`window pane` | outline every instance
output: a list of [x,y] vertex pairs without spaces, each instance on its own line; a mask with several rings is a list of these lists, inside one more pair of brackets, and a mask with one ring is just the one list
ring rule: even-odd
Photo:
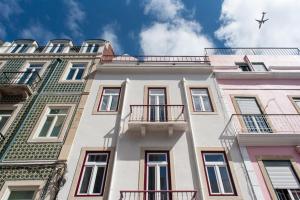
[[241,65],[238,67],[242,70],[240,71],[251,71],[250,67],[246,65]]
[[57,116],[57,120],[50,135],[52,137],[57,137],[59,134],[63,125],[65,118],[65,116]]
[[156,174],[155,171],[155,167],[148,167],[148,190],[155,190],[155,181],[156,183],[155,178]]
[[12,115],[10,114],[14,111],[12,110],[0,110],[0,115]]
[[81,80],[83,75],[84,69],[78,69],[78,72],[75,79],[77,80]]
[[11,191],[10,195],[9,196],[8,200],[32,200],[34,196],[34,193],[36,192],[32,191]]
[[63,51],[64,45],[65,44],[60,44],[59,49],[58,47],[57,53],[61,53]]
[[210,154],[206,153],[205,156],[205,161],[208,162],[224,162],[224,159],[223,154]]
[[259,71],[257,72],[263,71],[267,71],[265,65],[261,63],[257,63],[253,64],[252,62],[252,66],[254,70],[255,71]]
[[80,193],[88,193],[88,189],[90,182],[90,180],[92,172],[93,167],[85,167],[84,175],[83,175],[80,191]]
[[149,162],[154,161],[155,162],[166,161],[166,154],[148,154],[148,160]]
[[194,106],[194,110],[197,111],[202,111],[201,103],[200,100],[200,96],[193,96],[192,99],[193,97]]
[[69,109],[51,109],[50,112],[50,114],[67,114],[68,110]]
[[54,52],[58,45],[59,44],[53,44],[53,45],[50,51],[52,54]]
[[94,53],[98,52],[99,46],[99,44],[95,44],[93,51]]
[[220,191],[218,185],[216,174],[214,168],[215,167],[207,167],[207,172],[209,180],[211,192],[214,193],[220,193]]
[[21,46],[20,44],[17,44],[13,50],[12,49],[11,53],[15,53]]
[[90,154],[88,157],[88,162],[106,162],[107,158],[107,154]]
[[45,137],[47,134],[52,123],[54,119],[54,117],[52,116],[48,116],[39,134],[39,137]]
[[219,169],[223,185],[224,191],[226,193],[233,193],[233,191],[230,178],[227,170],[227,167],[219,167]]
[[202,99],[203,97],[204,108],[205,106],[205,111],[211,112],[212,110],[212,109],[209,98],[208,96],[203,96]]
[[0,114],[0,130],[4,127],[9,118],[9,116],[1,116]]
[[165,94],[165,90],[163,89],[150,89],[149,92],[150,95],[154,95],[158,94],[163,95]]
[[68,80],[72,80],[76,71],[76,69],[73,69],[71,68],[68,75],[66,79]]
[[24,44],[20,50],[19,53],[24,53],[28,48],[28,44]]
[[112,100],[111,104],[110,111],[116,111],[117,109],[119,96],[112,96]]
[[102,100],[100,108],[101,111],[106,111],[109,98],[109,96],[103,95],[102,98]]
[[105,88],[104,90],[104,94],[114,94],[118,95],[120,90],[121,89],[109,89]]
[[207,90],[205,89],[191,89],[193,95],[194,94],[203,95],[207,95]]
[[167,167],[163,166],[165,167],[160,167],[160,189],[163,190],[168,190],[168,180]]
[[101,191],[104,177],[105,167],[98,167],[96,175],[94,187],[93,189],[93,193],[100,193],[103,191]]

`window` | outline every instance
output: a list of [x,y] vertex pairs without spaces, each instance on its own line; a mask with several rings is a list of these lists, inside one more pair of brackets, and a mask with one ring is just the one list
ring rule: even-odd
[[42,63],[30,63],[28,67],[24,70],[18,82],[20,84],[30,84],[34,82],[39,75],[39,73],[43,67],[45,65]]
[[229,171],[227,162],[224,153],[210,152],[205,152],[204,154],[203,152],[203,157],[205,168],[207,180],[208,181],[209,191],[210,195],[235,195],[235,193],[233,183],[230,172]]
[[235,99],[239,108],[240,112],[241,115],[242,113],[242,118],[248,132],[253,133],[260,133],[264,132],[271,133],[272,131],[271,127],[269,125],[266,115],[262,114],[262,112],[259,106],[255,97],[235,97]]
[[98,111],[107,112],[117,111],[118,109],[119,98],[120,94],[121,88],[103,88],[101,100],[98,109]]
[[90,195],[101,196],[103,195],[104,187],[108,165],[109,157],[109,152],[87,152],[81,172],[80,180],[78,185],[76,194],[79,196],[81,195],[84,196]]
[[0,130],[1,132],[7,123],[13,112],[13,110],[0,110]]
[[65,45],[61,43],[52,43],[52,45],[50,45],[51,48],[49,52],[52,53],[62,53],[63,50]]
[[95,44],[89,43],[91,44],[87,44],[86,54],[87,53],[94,53],[98,52],[99,48],[99,44]]
[[82,79],[86,64],[82,63],[72,63],[72,65],[69,70],[68,75],[67,74],[66,80],[80,80]]
[[63,126],[69,110],[68,108],[51,108],[51,107],[47,109],[46,114],[41,124],[43,124],[42,125],[38,134],[38,137],[41,138],[55,138],[59,137],[61,130]]
[[249,65],[246,63],[238,63],[240,64],[236,64],[238,65],[240,70],[243,71],[248,71],[263,72],[268,71],[264,64],[265,63],[249,63]]
[[294,98],[296,97],[292,98],[296,106],[300,109],[300,98]]
[[150,121],[158,121],[162,122],[167,120],[167,116],[166,97],[166,89],[164,88],[149,88],[148,95],[148,101],[149,105],[148,110],[148,116]]
[[295,173],[291,163],[290,161],[285,161],[283,160],[279,161],[275,160],[277,161],[263,161],[266,170],[273,187],[277,196],[278,200],[300,200],[300,187],[299,180]]
[[[147,174],[146,181],[146,190],[169,190],[170,188],[169,183],[170,185],[169,169],[170,171],[169,164],[168,152],[146,152],[146,176]],[[155,200],[157,195],[161,195],[161,199],[169,199],[168,194],[169,193],[167,193],[162,192],[157,194],[153,193],[148,193],[148,200]]]
[[28,190],[18,190],[20,191],[16,190],[12,190],[12,192],[11,190],[7,199],[5,197],[5,200],[33,200],[35,195],[35,191],[30,190],[26,191]]
[[11,53],[25,53],[26,51],[29,47],[29,45],[27,44],[16,44],[12,50],[11,49]]
[[199,112],[211,112],[213,111],[209,95],[208,90],[209,89],[203,88],[192,88],[191,91],[193,106],[194,111]]

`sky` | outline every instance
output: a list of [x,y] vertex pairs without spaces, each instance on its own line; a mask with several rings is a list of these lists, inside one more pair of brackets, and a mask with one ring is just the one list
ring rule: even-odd
[[[202,55],[204,47],[300,47],[300,29],[298,24],[300,19],[300,0],[0,0],[0,38],[4,41],[11,41],[22,38],[34,39],[41,45],[46,45],[47,41],[58,38],[64,38],[71,39],[75,45],[80,45],[86,39],[102,38],[111,42],[116,54],[145,55]],[[270,19],[259,29],[255,19],[260,19],[263,11],[267,12],[266,17]]]

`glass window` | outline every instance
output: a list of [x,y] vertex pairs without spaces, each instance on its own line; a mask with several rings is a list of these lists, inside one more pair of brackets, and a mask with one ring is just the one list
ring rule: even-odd
[[35,81],[44,65],[44,63],[30,63],[28,67],[23,71],[23,73],[18,82],[20,84],[30,84],[34,82]]
[[228,165],[226,161],[224,153],[204,153],[203,155],[206,173],[209,185],[209,190],[211,195],[218,195],[222,194],[227,195],[234,195],[234,191],[232,181],[229,170],[228,169]]
[[98,52],[99,48],[99,44],[93,44],[91,43],[87,45],[86,53],[94,53]]
[[63,50],[65,45],[60,43],[52,43],[50,47],[51,47],[51,48],[49,52],[52,53],[62,53]]
[[264,64],[262,63],[252,63],[253,70],[257,72],[262,72],[267,71],[267,70]]
[[84,72],[86,64],[82,63],[72,63],[72,65],[69,70],[68,74],[66,78],[66,80],[81,80],[83,77]]
[[148,111],[147,111],[149,116],[148,117],[150,121],[158,121],[162,122],[167,120],[167,115],[166,96],[166,89],[164,88],[149,88],[148,102],[149,104]]
[[11,116],[13,112],[13,110],[0,110],[0,131],[4,128],[7,122]]
[[61,130],[63,126],[69,110],[68,108],[48,108],[47,111],[46,115],[42,123],[43,124],[38,135],[38,137],[43,138],[55,138],[59,137]]
[[118,107],[118,105],[120,93],[121,88],[103,88],[102,95],[100,103],[98,110],[99,111],[117,111]]
[[27,44],[16,44],[16,46],[12,49],[11,53],[25,53],[29,47],[29,45]]
[[79,183],[79,190],[77,191],[77,195],[97,195],[101,196],[103,194],[105,179],[107,168],[109,157],[109,153],[95,152],[91,153],[87,152],[85,160],[82,170],[82,174]]
[[25,191],[21,190],[23,191],[11,191],[7,200],[33,200],[34,198],[35,191],[29,191],[23,190]]
[[199,112],[211,112],[213,111],[209,95],[208,90],[209,89],[203,88],[192,88],[191,91],[192,99],[193,103],[194,111]]
[[243,71],[251,71],[251,69],[248,65],[244,65],[243,64],[239,65],[240,70]]

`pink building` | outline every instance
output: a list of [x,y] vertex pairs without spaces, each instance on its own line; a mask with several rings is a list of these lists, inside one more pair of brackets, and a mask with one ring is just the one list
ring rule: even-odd
[[296,200],[300,199],[300,114],[300,58],[298,49],[207,49],[215,74],[216,79],[220,88],[219,98],[223,100],[225,108],[229,113],[227,126],[220,137],[226,147],[230,149],[233,143],[237,142],[244,161],[244,171],[248,181],[252,186],[252,190],[254,199],[261,199]]

